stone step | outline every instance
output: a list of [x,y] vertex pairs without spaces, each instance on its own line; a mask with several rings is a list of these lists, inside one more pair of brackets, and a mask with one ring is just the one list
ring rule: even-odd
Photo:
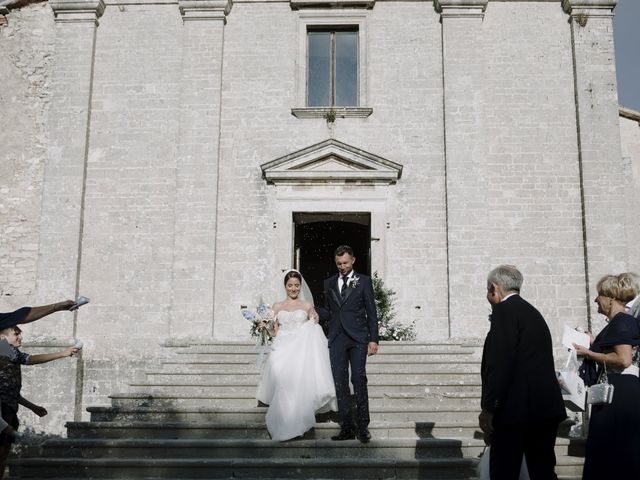
[[[182,438],[206,438],[210,439],[231,438],[269,439],[269,434],[263,421],[255,423],[248,422],[226,423],[200,422],[196,423],[190,422],[68,422],[66,425],[68,438]],[[472,438],[478,429],[477,420],[471,422],[443,423],[423,422],[389,422],[373,421],[369,427],[373,438],[422,438],[426,437],[445,438]],[[334,422],[318,423],[303,438],[329,438],[336,433],[338,427]]]
[[[236,395],[240,397],[256,393],[257,383],[247,379],[234,377],[220,381],[210,380],[206,382],[191,382],[187,379],[176,378],[170,382],[139,382],[130,384],[130,391],[136,393],[146,393],[152,396],[160,395],[169,396],[177,396],[181,395],[204,398],[210,398],[227,395]],[[396,394],[462,394],[479,396],[480,387],[479,382],[466,381],[456,382],[457,381],[426,380],[411,382],[400,379],[394,379],[382,382],[373,379],[369,382],[368,389],[370,396],[392,392]]]
[[[368,364],[401,362],[418,363],[434,362],[439,363],[462,362],[480,362],[480,358],[470,352],[450,350],[452,351],[431,352],[427,353],[423,352],[404,352],[400,351],[388,352],[382,352],[374,356],[367,359]],[[233,362],[251,362],[255,364],[257,357],[257,353],[255,350],[251,352],[240,352],[236,353],[222,352],[212,352],[178,351],[170,360],[180,363],[209,362],[219,362],[225,359],[228,361],[233,360]]]
[[115,458],[91,459],[67,458],[63,459],[27,458],[12,460],[10,464],[11,475],[21,478],[54,478],[62,475],[66,478],[149,478],[160,479],[233,478],[256,479],[272,478],[323,479],[423,479],[470,479],[474,477],[477,459],[455,458],[396,459],[392,458],[356,458],[314,459],[262,458],[225,459],[185,459],[169,457],[161,459],[125,459]]
[[[455,352],[465,354],[481,355],[482,344],[455,342],[415,342],[393,341],[381,341],[379,345],[380,354],[389,353],[432,353]],[[237,353],[255,353],[257,348],[255,342],[239,341],[215,341],[209,342],[196,339],[184,343],[178,342],[171,345],[166,345],[167,350],[172,353],[201,353],[212,352],[232,354]]]
[[[45,457],[67,458],[185,458],[333,458],[391,458],[402,459],[425,458],[462,458],[463,441],[453,439],[420,438],[388,439],[379,439],[373,438],[369,444],[363,444],[356,440],[337,442],[327,439],[303,439],[284,442],[279,442],[268,439],[54,439],[45,441],[42,447],[42,452]],[[482,448],[478,441],[468,440],[478,443],[468,456],[477,456]],[[339,429],[336,425],[336,434]]]
[[[565,475],[559,474],[557,476],[558,480],[582,480],[582,474],[574,475]],[[69,480],[69,477],[46,477],[50,480]],[[101,480],[122,480],[122,478],[105,477],[101,477]],[[141,477],[142,480],[157,480],[158,477]],[[5,476],[4,478],[7,480],[18,480],[18,477]],[[243,480],[262,480],[262,478],[246,478]],[[180,480],[194,480],[196,479],[190,478],[180,477]],[[371,479],[352,478],[349,480],[369,480]],[[478,477],[464,477],[470,480],[476,480]],[[314,479],[317,480],[330,480],[328,479]],[[437,478],[432,480],[438,480]]]
[[[478,460],[473,458],[434,459],[350,458],[322,459],[270,459],[264,458],[242,459],[180,459],[176,458],[154,459],[122,459],[118,458],[92,459],[68,458],[64,459],[24,458],[10,460],[11,478],[58,478],[145,479],[176,478],[193,480],[204,478],[240,478],[251,480],[270,478],[359,479],[464,479],[475,479]],[[556,469],[560,480],[578,480],[582,471],[582,459],[558,455]]]
[[[425,379],[431,381],[458,381],[468,379],[478,384],[480,378],[479,365],[471,364],[436,364],[427,366],[404,363],[393,367],[387,364],[367,365],[367,372],[370,382],[382,380],[387,381],[402,378],[411,381],[415,379]],[[255,368],[235,368],[223,369],[218,366],[210,369],[206,368],[199,368],[199,365],[181,365],[181,368],[175,368],[164,370],[153,370],[144,372],[149,378],[172,379],[176,377],[187,378],[197,377],[202,379],[215,378],[229,378],[233,377],[253,379],[256,383],[263,373]]]
[[[139,406],[150,407],[157,406],[166,407],[170,406],[189,407],[225,407],[250,408],[259,405],[255,395],[256,387],[225,393],[217,393],[213,395],[199,394],[165,393],[168,389],[160,389],[151,392],[111,395],[112,407],[126,407]],[[418,405],[425,407],[433,407],[445,405],[459,407],[466,407],[470,410],[480,411],[480,391],[471,387],[463,393],[453,392],[448,389],[431,388],[429,392],[421,393],[381,393],[377,391],[372,391],[369,396],[369,404],[371,408],[384,407],[393,407],[400,408]]]
[[[69,458],[165,458],[173,456],[179,458],[346,458],[364,457],[385,458],[420,458],[477,457],[484,451],[484,441],[471,438],[444,438],[426,437],[404,438],[381,438],[374,436],[373,430],[371,443],[363,444],[356,440],[336,442],[326,438],[305,438],[282,442],[273,441],[267,438],[191,438],[187,439],[153,438],[72,438],[46,440],[42,446],[42,455],[46,457]],[[559,456],[566,456],[569,443],[568,439],[557,439],[555,453]],[[334,424],[332,434],[339,432],[339,427]]]
[[[174,406],[130,407],[94,406],[87,408],[92,421],[100,422],[111,421],[129,422],[134,421],[201,422],[209,421],[226,423],[235,422],[263,422],[266,408],[260,407],[244,408],[204,407],[179,407]],[[465,407],[451,407],[444,406],[425,407],[415,406],[403,408],[389,407],[378,407],[370,409],[372,419],[383,421],[445,422],[449,423],[458,422],[470,422],[477,421],[478,411],[470,410]]]
[[[147,388],[153,388],[157,392],[157,387],[188,386],[194,387],[237,386],[247,386],[255,389],[258,385],[261,377],[256,373],[211,373],[193,372],[189,374],[167,373],[148,373],[135,379],[130,380],[129,385],[135,391],[140,392]],[[435,388],[448,388],[453,391],[459,388],[466,389],[470,387],[480,388],[480,374],[454,373],[410,374],[390,373],[372,374],[368,372],[368,382],[369,390],[380,385],[398,388],[402,386],[409,387],[419,385]]]
[[[393,361],[395,362],[368,362],[366,371],[369,375],[392,374],[418,374],[427,376],[447,374],[471,374],[480,375],[480,363],[474,361],[428,362]],[[187,363],[174,361],[166,361],[161,363],[161,369],[148,371],[146,375],[173,374],[198,374],[202,375],[223,374],[227,375],[248,373],[258,375],[262,374],[253,360],[228,362],[226,363],[205,361]]]
[[[265,423],[195,423],[181,422],[169,423],[147,422],[118,423],[112,422],[69,422],[67,425],[69,438],[115,439],[130,438],[142,439],[147,438],[159,439],[163,438],[200,439],[270,439]],[[462,443],[463,456],[475,457],[481,453],[484,445],[476,422],[455,423],[411,422],[379,422],[373,421],[369,427],[373,439],[379,440],[408,438],[415,440],[421,438],[459,439]],[[307,439],[328,439],[339,431],[337,423],[318,423],[302,438]],[[577,456],[572,452],[573,446],[568,439],[557,437],[555,454]]]

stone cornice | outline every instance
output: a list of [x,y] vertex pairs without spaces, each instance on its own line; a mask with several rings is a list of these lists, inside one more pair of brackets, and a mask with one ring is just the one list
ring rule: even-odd
[[562,0],[562,6],[565,12],[573,17],[584,16],[612,16],[614,8],[618,2],[618,0]]
[[304,107],[302,108],[293,108],[291,111],[292,115],[298,118],[323,118],[328,119],[331,115],[335,118],[366,118],[372,114],[372,108],[364,107]]
[[54,13],[55,21],[61,23],[93,22],[96,26],[98,23],[98,19],[103,13],[105,8],[105,4],[103,0],[50,0],[49,4]]
[[222,20],[226,22],[226,16],[230,13],[233,4],[232,0],[179,0],[178,3],[181,14],[184,21],[205,20]]
[[292,10],[309,9],[337,9],[350,8],[354,9],[358,8],[363,9],[373,9],[376,0],[290,0],[290,7]]
[[434,0],[434,7],[437,12],[441,14],[441,18],[451,17],[474,18],[483,18],[487,6],[488,0]]
[[339,185],[347,183],[354,183],[378,185],[384,185],[395,184],[401,177],[403,166],[399,164],[334,139],[329,139],[324,141],[263,164],[261,166],[263,177],[268,183],[279,185],[303,185],[308,184]]
[[620,106],[622,107],[619,107],[619,114],[620,116],[637,122],[640,124],[640,112],[629,108],[624,107]]

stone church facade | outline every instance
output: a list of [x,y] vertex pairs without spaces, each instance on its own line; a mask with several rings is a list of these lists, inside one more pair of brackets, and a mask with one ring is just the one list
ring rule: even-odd
[[184,338],[247,339],[248,325],[239,313],[242,307],[274,299],[282,270],[299,267],[315,289],[332,268],[332,249],[339,243],[353,243],[360,272],[376,273],[396,292],[398,320],[415,324],[420,341],[439,342],[454,338],[481,338],[487,330],[486,273],[499,263],[516,263],[526,276],[523,295],[541,309],[558,341],[563,324],[601,327],[602,322],[592,307],[596,282],[603,274],[640,268],[636,212],[640,211],[640,114],[618,106],[612,31],[615,0],[450,0],[420,1],[348,0],[55,0],[0,7],[0,90],[3,151],[0,172],[2,239],[0,250],[2,311],[84,295],[92,302],[74,314],[62,314],[24,328],[34,351],[49,349],[79,338],[86,344],[81,361],[43,367],[28,374],[27,394],[46,391],[55,412],[45,424],[30,418],[31,424],[60,431],[65,419],[82,417],[85,406],[99,403],[134,377],[137,367],[161,357],[163,344]]

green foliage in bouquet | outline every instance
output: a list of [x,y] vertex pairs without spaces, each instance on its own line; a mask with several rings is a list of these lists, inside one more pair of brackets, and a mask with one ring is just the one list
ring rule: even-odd
[[397,341],[402,340],[408,341],[415,340],[416,336],[415,329],[415,321],[408,325],[404,325],[400,322],[395,320],[395,298],[396,292],[390,288],[386,288],[381,278],[379,277],[377,272],[374,272],[372,279],[374,293],[374,297],[378,315],[379,323],[379,340],[393,340]]

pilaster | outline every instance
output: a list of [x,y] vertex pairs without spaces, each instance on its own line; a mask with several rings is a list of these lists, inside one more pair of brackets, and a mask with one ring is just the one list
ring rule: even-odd
[[618,2],[618,0],[562,0],[562,6],[565,12],[571,15],[572,19],[581,16],[592,17],[604,17],[609,18],[613,17],[613,10]]
[[569,21],[571,30],[579,159],[580,163],[583,209],[583,228],[587,282],[586,302],[590,306],[595,295],[595,286],[600,277],[609,273],[618,273],[627,268],[627,241],[625,227],[625,204],[613,193],[620,190],[624,177],[621,148],[613,36],[613,10],[618,0],[563,0],[563,7],[570,17]]
[[[482,194],[476,183],[477,176],[471,173],[482,164],[480,144],[481,140],[480,127],[481,102],[483,93],[483,74],[484,62],[482,44],[482,26],[487,0],[435,0],[435,8],[440,13],[442,28],[443,95],[445,146],[444,156],[446,175],[446,195],[449,293],[462,290],[470,283],[464,266],[479,263],[469,256],[478,249],[470,248],[476,239],[467,235],[470,218],[481,219],[482,215],[470,215],[469,210],[477,207],[461,203],[469,191],[474,191],[474,199]],[[461,335],[470,330],[463,320],[473,318],[472,307],[463,296],[450,296],[449,301],[449,336]]]
[[51,0],[49,3],[54,13],[56,23],[89,23],[98,26],[98,18],[102,16],[105,8],[105,4],[103,0]]
[[441,19],[446,18],[476,18],[483,19],[488,0],[434,0],[434,7],[439,14],[440,12]]
[[232,0],[180,0],[178,4],[184,23],[195,20],[206,20],[204,21],[220,20],[226,24],[226,16],[230,13],[232,6]]
[[[37,277],[37,297],[40,303],[48,303],[64,298],[72,298],[79,293],[78,274],[80,269],[85,177],[88,146],[96,28],[105,6],[102,0],[79,1],[53,0],[49,2],[55,17],[56,40],[51,85],[51,105],[49,113],[49,145],[44,179],[40,241],[40,252]],[[75,320],[68,319],[55,322],[37,322],[38,332],[58,336],[75,336]]]
[[176,186],[174,263],[171,335],[206,335],[212,333],[213,320],[218,181],[219,146],[224,37],[224,26],[232,5],[231,1],[203,0],[179,1],[179,6],[183,21],[183,47],[179,137]]

